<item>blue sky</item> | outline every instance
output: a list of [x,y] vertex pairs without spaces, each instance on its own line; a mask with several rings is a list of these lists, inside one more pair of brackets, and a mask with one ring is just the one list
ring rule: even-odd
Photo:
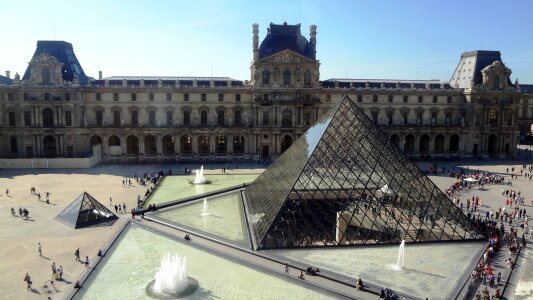
[[521,83],[533,83],[533,1],[524,0],[512,1],[477,0],[473,1],[429,1],[425,0],[377,1],[108,1],[40,1],[0,0],[0,19],[3,24],[0,46],[0,71],[9,70],[22,74],[35,50],[37,40],[64,40],[73,44],[75,52],[87,75],[97,77],[99,69],[107,76],[117,75],[204,76],[228,76],[243,80],[249,79],[249,67],[252,57],[252,23],[259,23],[260,41],[264,38],[269,23],[302,23],[302,34],[308,37],[309,25],[317,24],[317,57],[321,62],[321,80],[334,77],[400,79],[432,79],[449,80],[462,52],[474,50],[501,50],[503,61],[513,70],[512,80],[518,78]]

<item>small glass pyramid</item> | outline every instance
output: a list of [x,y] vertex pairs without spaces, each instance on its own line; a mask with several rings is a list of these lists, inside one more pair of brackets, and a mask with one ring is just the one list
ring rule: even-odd
[[85,227],[105,222],[111,222],[116,220],[119,218],[87,192],[84,192],[79,196],[61,212],[56,216],[56,220],[66,225],[76,229],[76,228]]

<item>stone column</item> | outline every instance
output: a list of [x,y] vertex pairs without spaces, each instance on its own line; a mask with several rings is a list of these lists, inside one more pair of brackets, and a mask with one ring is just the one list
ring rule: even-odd
[[179,135],[175,135],[174,138],[174,150],[175,154],[181,154],[180,151],[180,137]]
[[193,155],[194,153],[198,154],[198,136],[197,134],[193,134],[192,137],[192,145]]
[[144,139],[144,135],[139,135],[139,154],[145,154],[145,148]]
[[156,139],[156,154],[162,154],[163,152],[163,147],[162,142],[163,136],[161,135],[155,135]]

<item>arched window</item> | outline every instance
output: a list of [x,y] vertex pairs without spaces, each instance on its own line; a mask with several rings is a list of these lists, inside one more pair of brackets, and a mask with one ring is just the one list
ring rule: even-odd
[[245,150],[245,143],[244,145],[245,140],[243,136],[234,136],[233,139],[233,150],[234,154],[243,154]]
[[269,84],[270,82],[270,72],[268,70],[264,70],[262,73],[262,84]]
[[50,75],[50,71],[46,68],[45,67],[42,71],[41,75],[42,77],[42,83],[45,85],[49,85],[51,80]]
[[93,135],[90,139],[90,145],[92,146],[102,144],[102,139],[101,137],[97,135]]
[[292,127],[292,111],[289,109],[287,108],[282,111],[282,127]]
[[49,135],[43,138],[43,152],[45,157],[53,157],[57,155],[56,142],[56,141],[55,137]]
[[192,138],[188,135],[183,135],[180,139],[180,153],[183,154],[192,154]]
[[290,85],[291,81],[291,72],[287,70],[286,69],[283,73],[283,84],[286,85]]
[[44,108],[42,113],[43,119],[43,127],[54,127],[54,114],[52,109],[50,108]]
[[494,90],[495,89],[499,89],[499,85],[500,83],[499,78],[498,76],[494,76],[493,81]]
[[311,71],[307,70],[304,73],[304,85],[309,86],[311,85]]
[[412,153],[414,150],[415,138],[412,134],[408,134],[405,138],[404,143],[404,152],[407,153]]

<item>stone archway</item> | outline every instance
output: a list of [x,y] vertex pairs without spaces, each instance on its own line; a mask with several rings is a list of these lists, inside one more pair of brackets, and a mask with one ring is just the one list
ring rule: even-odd
[[456,134],[452,134],[454,135],[451,135],[449,143],[449,151],[452,152],[458,152],[459,150],[459,136]]
[[53,157],[57,156],[57,151],[56,140],[54,136],[48,135],[49,136],[45,136],[43,140],[43,153],[45,157]]

